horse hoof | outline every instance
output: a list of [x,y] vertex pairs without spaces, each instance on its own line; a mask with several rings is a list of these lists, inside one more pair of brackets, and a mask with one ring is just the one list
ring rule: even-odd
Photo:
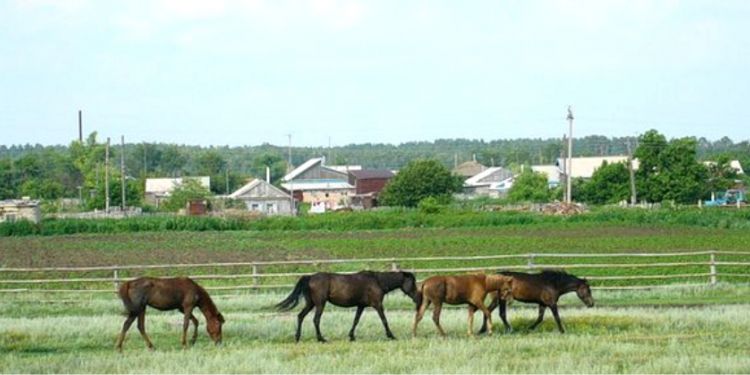
[[356,341],[356,340],[354,336],[350,336],[349,338],[351,343],[352,342]]
[[318,342],[323,343],[327,343],[327,340],[323,338],[318,338]]
[[388,339],[393,340],[397,340],[397,338],[395,336],[391,335],[386,337],[388,337]]

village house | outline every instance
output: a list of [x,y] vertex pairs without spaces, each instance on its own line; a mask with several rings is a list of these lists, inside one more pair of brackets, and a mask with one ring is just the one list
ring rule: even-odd
[[229,198],[243,201],[249,211],[260,213],[271,216],[276,215],[293,215],[291,195],[276,187],[266,181],[259,179],[254,179],[228,196]]
[[[571,177],[589,179],[592,177],[594,172],[602,166],[605,161],[607,164],[620,163],[627,163],[628,157],[626,156],[599,156],[595,157],[574,157],[570,159],[572,163],[571,170]],[[560,171],[560,180],[562,181],[566,179],[566,169],[568,158],[558,158],[556,164]],[[639,163],[637,159],[633,159],[633,167],[636,171],[638,169]]]
[[469,197],[487,196],[496,197],[501,197],[506,193],[512,183],[513,177],[513,173],[509,170],[502,167],[490,167],[465,180],[464,185],[464,194]]
[[393,172],[389,170],[354,170],[349,172],[349,184],[354,186],[354,195],[352,198],[352,205],[358,207],[369,209],[378,205],[377,201],[380,193],[391,179],[395,176]]
[[488,168],[475,160],[471,160],[460,164],[455,167],[452,171],[452,173],[466,179],[473,177],[487,169]]
[[350,206],[350,197],[355,191],[354,186],[348,182],[348,174],[326,166],[324,158],[314,158],[307,161],[284,176],[280,185],[285,189],[293,194],[295,199],[311,205],[311,212],[323,212]]
[[0,201],[0,222],[14,222],[20,220],[27,220],[33,223],[39,223],[41,220],[41,213],[38,200],[31,200],[25,197],[23,199],[12,199]]
[[548,187],[551,189],[557,188],[560,184],[561,178],[561,171],[558,166],[554,165],[532,165],[531,168],[533,172],[540,173],[547,177]]
[[199,177],[167,178],[147,178],[145,184],[145,203],[159,207],[160,203],[171,195],[171,192],[178,186],[182,185],[183,181],[190,179],[198,181],[201,185],[207,189],[210,189],[210,177],[206,176],[201,176]]

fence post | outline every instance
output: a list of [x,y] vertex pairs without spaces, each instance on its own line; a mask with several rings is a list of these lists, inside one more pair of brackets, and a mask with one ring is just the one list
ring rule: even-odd
[[113,272],[113,283],[116,293],[119,289],[119,276],[118,271],[116,268]]
[[709,264],[710,268],[710,284],[714,286],[717,282],[716,258],[715,252],[714,250],[710,251],[710,260]]
[[258,275],[258,270],[257,265],[253,264],[252,267],[252,271],[253,279],[252,277],[253,288],[256,289],[258,288],[259,280],[260,279],[256,276]]
[[531,270],[534,268],[534,259],[535,255],[532,253],[533,254],[528,254],[527,265],[528,269]]
[[391,271],[398,271],[399,268],[397,263],[394,261],[392,262],[391,263]]

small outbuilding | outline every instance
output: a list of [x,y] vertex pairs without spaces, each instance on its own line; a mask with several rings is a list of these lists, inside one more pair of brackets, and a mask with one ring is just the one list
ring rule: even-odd
[[11,199],[0,201],[0,222],[14,222],[20,220],[27,220],[38,224],[41,220],[41,213],[39,205],[39,201],[27,199]]

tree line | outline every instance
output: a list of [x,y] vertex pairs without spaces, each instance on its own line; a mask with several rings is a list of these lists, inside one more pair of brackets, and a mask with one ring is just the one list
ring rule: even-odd
[[[124,153],[126,181],[126,200],[129,206],[141,204],[145,178],[152,177],[211,176],[211,192],[225,195],[237,189],[250,177],[265,178],[266,167],[270,168],[272,181],[277,182],[287,170],[287,151],[286,147],[267,144],[241,147],[213,146],[206,147],[158,143],[125,144],[122,152],[119,144],[111,144],[109,176],[111,204],[115,206],[121,203],[120,152]],[[750,144],[746,141],[736,143],[727,137],[712,141],[701,138],[686,138],[668,141],[654,130],[639,137],[617,137],[591,136],[575,139],[574,156],[624,155],[629,145],[638,145],[635,156],[647,163],[652,159],[657,160],[638,171],[638,187],[644,200],[676,199],[680,201],[700,195],[706,186],[720,185],[722,181],[714,176],[722,171],[702,172],[687,160],[718,160],[738,159],[745,165],[750,165]],[[0,146],[0,200],[25,196],[44,199],[81,198],[88,209],[104,208],[105,174],[105,143],[94,131],[82,143],[76,140],[65,146],[20,145]],[[400,169],[413,160],[432,159],[449,169],[457,163],[474,159],[485,165],[515,168],[521,165],[552,164],[563,155],[563,139],[506,139],[486,141],[481,139],[442,139],[431,142],[408,142],[397,145],[367,143],[333,147],[295,147],[291,149],[292,164],[297,165],[312,157],[326,156],[328,164],[347,164],[373,168]],[[574,193],[579,200],[598,202],[604,199],[597,196],[603,189],[594,188],[593,182],[606,181],[621,189],[622,167],[614,165],[600,171],[585,189],[582,181],[576,182]],[[668,176],[689,175],[696,183],[690,186]],[[649,178],[643,173],[660,169],[659,177]],[[680,165],[680,170],[673,170],[672,165]],[[614,199],[608,195],[606,201]],[[619,198],[622,194],[612,195]]]

